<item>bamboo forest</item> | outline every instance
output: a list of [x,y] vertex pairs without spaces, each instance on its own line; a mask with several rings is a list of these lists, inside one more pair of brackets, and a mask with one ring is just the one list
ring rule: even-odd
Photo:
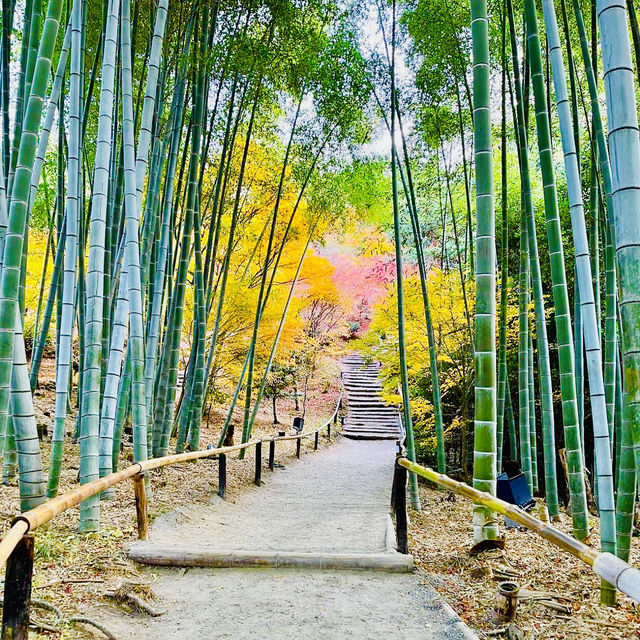
[[0,543],[2,640],[34,638],[283,638],[572,639],[640,639],[640,0],[0,0]]

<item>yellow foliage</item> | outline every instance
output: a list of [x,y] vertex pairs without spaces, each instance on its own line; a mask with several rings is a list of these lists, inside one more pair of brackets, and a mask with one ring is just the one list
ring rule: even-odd
[[[29,233],[28,242],[28,249],[25,288],[25,323],[24,329],[26,337],[31,337],[33,330],[40,289],[40,281],[45,260],[48,232],[35,229],[31,229]],[[53,258],[49,256],[45,281],[45,290],[42,305],[46,305],[46,296],[48,292],[48,286],[53,268]]]
[[[466,312],[465,302],[458,270],[446,272],[432,267],[427,278],[428,296],[433,328],[443,411],[445,433],[461,430],[471,419],[467,411],[472,390],[473,364],[471,340],[475,299],[475,288],[472,279],[465,282],[469,318]],[[406,356],[410,386],[412,415],[418,448],[432,452],[435,448],[435,421],[433,412],[429,345],[419,276],[415,274],[404,278]],[[397,327],[397,306],[395,285],[388,287],[387,294],[374,308],[374,313],[369,332],[361,341],[361,347],[368,357],[381,362],[385,400],[399,404],[401,400],[398,390],[400,384]],[[509,319],[517,317],[517,307],[511,304],[508,308]],[[512,339],[511,321],[508,339]]]
[[[215,376],[221,385],[234,384],[239,376],[250,342],[259,296],[261,279],[267,253],[281,170],[281,158],[264,147],[252,143],[245,172],[245,187],[237,224],[223,306]],[[275,264],[275,255],[281,246],[286,232],[287,239],[260,323],[256,351],[259,374],[270,353],[291,286],[311,228],[308,218],[308,205],[304,197],[298,203],[299,187],[287,169],[279,204],[266,282],[268,288]],[[327,259],[316,255],[311,248],[307,253],[278,345],[277,357],[281,362],[290,359],[301,346],[309,326],[303,311],[317,299],[335,305],[340,304],[338,291],[331,279],[333,269]],[[223,263],[233,210],[232,195],[228,195],[221,223],[219,248],[216,256],[215,273],[219,274]],[[203,202],[207,201],[215,187],[216,167],[212,167],[205,176],[203,187]],[[191,294],[186,301],[185,323],[193,321],[193,298]],[[216,297],[207,329],[212,331],[215,321]],[[237,177],[240,161],[239,155],[234,159],[231,175]],[[207,225],[202,242],[206,245],[208,234],[216,231]],[[316,228],[316,237],[322,232]]]

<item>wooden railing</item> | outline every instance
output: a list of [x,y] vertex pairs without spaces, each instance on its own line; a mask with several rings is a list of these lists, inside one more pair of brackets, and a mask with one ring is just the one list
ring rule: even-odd
[[80,504],[85,500],[127,480],[133,480],[138,531],[138,537],[143,540],[148,538],[147,492],[145,486],[145,473],[151,470],[200,459],[218,459],[218,495],[224,499],[226,495],[227,477],[227,455],[233,452],[255,448],[254,484],[260,487],[262,470],[262,446],[265,441],[269,443],[268,467],[274,470],[276,445],[280,441],[296,440],[296,456],[300,459],[302,439],[314,437],[314,451],[318,446],[320,433],[325,430],[330,439],[332,426],[337,424],[338,416],[342,403],[342,394],[330,418],[318,428],[296,434],[251,440],[246,443],[231,446],[212,448],[155,458],[135,463],[124,469],[81,486],[17,516],[0,543],[0,568],[6,563],[1,637],[26,638],[29,622],[29,606],[33,571],[34,543],[33,531],[67,510]]
[[407,513],[406,496],[407,474],[411,472],[454,492],[463,495],[533,531],[545,539],[588,564],[598,576],[613,585],[637,602],[640,602],[640,571],[612,554],[606,552],[602,553],[552,526],[534,517],[519,507],[511,504],[440,473],[412,462],[403,456],[399,456],[396,460],[392,491],[392,506],[395,511],[397,544],[398,551],[406,554],[408,549],[407,530]]

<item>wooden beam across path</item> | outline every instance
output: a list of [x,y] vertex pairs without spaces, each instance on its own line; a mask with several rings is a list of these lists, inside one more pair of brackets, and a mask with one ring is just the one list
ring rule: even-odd
[[302,552],[234,550],[214,550],[204,546],[134,544],[129,551],[129,557],[139,563],[160,566],[217,568],[252,567],[293,568],[335,570],[361,570],[403,573],[413,571],[413,559],[411,555],[396,553],[324,553]]
[[[518,507],[426,467],[413,463],[405,457],[399,457],[396,462],[396,469],[393,486],[406,484],[406,472],[409,471],[454,492],[465,496],[533,531],[545,539],[588,564],[598,576],[616,587],[635,601],[640,603],[640,570],[632,566],[610,553],[602,553],[552,526],[539,520]],[[398,489],[394,503],[397,518],[406,523],[406,494]],[[406,551],[406,524],[404,530],[398,527],[398,548]]]

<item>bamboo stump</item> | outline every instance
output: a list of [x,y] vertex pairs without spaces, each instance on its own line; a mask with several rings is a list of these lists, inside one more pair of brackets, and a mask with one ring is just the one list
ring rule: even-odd
[[5,576],[1,640],[28,640],[28,634],[32,581],[34,553],[34,538],[33,534],[24,535],[9,557],[7,562]]
[[510,622],[514,620],[516,616],[518,601],[518,596],[520,588],[517,583],[510,581],[505,581],[498,584],[498,597],[497,606],[494,615],[495,621],[498,623]]

